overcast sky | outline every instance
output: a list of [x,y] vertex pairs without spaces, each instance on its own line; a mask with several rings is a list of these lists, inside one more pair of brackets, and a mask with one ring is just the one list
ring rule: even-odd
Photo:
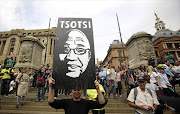
[[92,18],[93,23],[93,27],[95,47],[95,56],[100,60],[104,60],[108,49],[113,40],[119,39],[118,27],[117,23],[116,14],[118,14],[120,26],[121,26],[121,30],[123,42],[127,42],[127,41],[133,34],[137,32],[144,31],[153,35],[155,34],[156,30],[154,27],[156,21],[155,18],[154,12],[156,12],[159,18],[166,24],[166,28],[171,30],[176,31],[180,29],[180,0],[0,0],[1,4],[0,11],[0,31],[9,31],[12,29],[20,29],[24,28],[25,30],[36,29],[44,29],[48,28],[49,17],[51,20],[51,27],[56,27],[57,23],[58,17],[63,17],[86,18]]

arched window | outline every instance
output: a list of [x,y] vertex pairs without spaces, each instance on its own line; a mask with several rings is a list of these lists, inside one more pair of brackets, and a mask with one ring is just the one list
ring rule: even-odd
[[14,49],[16,39],[14,38],[12,38],[10,44],[9,56],[10,54],[11,56],[11,52],[12,54]]

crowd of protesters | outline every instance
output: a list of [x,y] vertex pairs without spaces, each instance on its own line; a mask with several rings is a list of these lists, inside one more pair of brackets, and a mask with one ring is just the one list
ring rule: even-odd
[[[119,98],[123,98],[124,100],[128,100],[129,105],[136,109],[137,113],[145,111],[153,111],[157,110],[156,114],[162,112],[162,106],[160,109],[160,104],[167,104],[162,101],[158,96],[168,96],[179,97],[175,90],[175,84],[179,84],[180,87],[180,65],[179,61],[175,61],[171,55],[168,52],[164,59],[167,59],[163,62],[161,56],[157,61],[157,65],[155,65],[154,59],[150,58],[148,61],[148,66],[143,65],[145,64],[140,65],[138,70],[135,71],[130,69],[129,66],[122,63],[117,68],[112,65],[102,65],[96,66],[95,70],[97,78],[97,80],[100,84],[101,90],[106,97],[106,95],[110,99],[112,94],[114,99]],[[5,94],[8,99],[8,94],[14,92],[16,93],[17,103],[16,107],[19,108],[20,97],[22,97],[22,101],[21,106],[24,106],[25,97],[30,89],[31,88],[38,88],[37,99],[35,102],[44,102],[45,98],[45,93],[49,91],[49,81],[52,76],[52,68],[47,63],[47,65],[32,73],[28,74],[28,67],[19,68],[18,72],[14,73],[14,65],[16,64],[16,60],[11,57],[10,59],[5,59],[3,68],[0,63],[0,68],[1,74],[0,72],[1,82],[1,99]],[[149,107],[142,107],[138,105],[142,104],[138,104],[138,100],[144,100],[139,98],[137,94],[137,103],[133,96],[135,89],[133,88],[137,88],[137,92],[142,89],[140,93],[145,95],[148,94],[149,98],[148,99],[152,96],[152,99],[157,102],[152,102],[151,104],[156,103]],[[60,95],[64,95],[64,97],[70,97],[72,92],[71,90],[61,89],[56,89],[54,92],[54,96],[55,98]],[[94,98],[90,95],[92,95],[93,91],[88,90],[84,90],[84,99],[88,98],[93,100]],[[150,94],[149,90],[153,91],[153,95]],[[143,91],[149,91],[145,94],[142,92]],[[101,110],[105,112],[104,108]],[[158,101],[155,100],[158,99]],[[167,107],[170,108],[172,107]]]

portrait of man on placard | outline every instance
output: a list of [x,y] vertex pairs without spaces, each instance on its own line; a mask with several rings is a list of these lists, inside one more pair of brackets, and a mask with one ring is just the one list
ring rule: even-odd
[[59,55],[60,62],[61,61],[67,62],[68,68],[68,72],[67,70],[66,76],[70,77],[75,78],[79,77],[86,69],[88,65],[89,61],[91,57],[90,45],[88,40],[85,34],[81,31],[77,29],[72,29],[68,31],[67,32],[68,36],[67,40],[64,45],[64,52],[60,54]]
[[[57,84],[55,84],[55,88],[67,88],[71,89],[75,87],[82,88],[93,88],[94,86],[93,81],[94,83],[95,77],[95,64],[93,34],[92,29],[92,25],[88,26],[88,24],[86,28],[83,28],[83,24],[82,26],[78,25],[75,28],[75,22],[77,22],[78,24],[79,18],[73,18],[72,21],[68,17],[69,26],[67,27],[64,23],[64,27],[60,22],[58,24],[56,37],[55,44],[53,69],[54,67],[53,73],[53,77],[57,82]],[[60,18],[59,21],[62,20],[65,22],[68,19],[64,19]],[[83,18],[79,20],[83,23]],[[71,22],[74,22],[72,25]]]

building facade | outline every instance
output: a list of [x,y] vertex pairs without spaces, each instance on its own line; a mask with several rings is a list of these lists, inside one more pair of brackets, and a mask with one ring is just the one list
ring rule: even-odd
[[[114,40],[112,43],[112,45],[111,43],[107,52],[107,54],[104,60],[103,59],[103,64],[105,65],[109,64],[115,66],[117,68],[119,65],[120,67],[120,64],[124,62],[124,58],[123,54],[122,45],[120,41],[118,40]],[[125,56],[126,64],[128,65],[129,63],[127,49],[125,45],[123,43],[123,47]]]
[[154,48],[156,55],[157,58],[162,57],[162,60],[165,61],[165,58],[164,58],[166,54],[166,52],[170,52],[174,57],[175,60],[180,60],[180,30],[176,31],[172,31],[168,29],[165,28],[165,23],[159,20],[161,19],[155,14],[156,18],[157,23],[156,21],[155,26],[155,27],[157,31],[154,36],[152,40]]
[[[26,37],[27,38],[29,38],[25,36],[32,36],[39,40],[42,44],[45,48],[47,44],[47,47],[46,60],[45,64],[48,64],[53,65],[54,47],[56,35],[56,27],[54,27],[49,30],[48,43],[47,41],[47,37],[48,29],[41,29],[33,30],[15,29],[14,31],[14,29],[10,31],[0,32],[0,62],[3,66],[5,58],[10,58],[12,57],[15,58],[15,56],[17,61],[19,57],[18,57],[21,45],[20,40]],[[42,66],[44,63],[44,56],[45,58],[46,47],[44,50],[43,48],[42,57]]]
[[142,64],[146,65],[147,67],[148,63],[148,60],[150,57],[155,58],[154,47],[153,49],[152,40],[152,35],[145,32],[138,32],[134,34],[133,34],[129,40],[128,40],[126,44],[129,60],[129,67],[132,69],[138,69],[138,67]]

